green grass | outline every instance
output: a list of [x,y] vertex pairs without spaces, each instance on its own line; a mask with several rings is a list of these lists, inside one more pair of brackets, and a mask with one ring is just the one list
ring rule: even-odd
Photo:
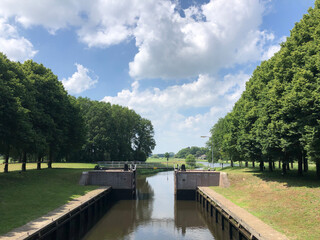
[[[167,159],[165,158],[148,158],[146,161],[146,162],[151,163],[167,163]],[[173,158],[169,158],[168,163],[169,164],[181,164],[185,163],[185,159]]]
[[[8,174],[0,173],[0,211],[1,215],[0,220],[0,235],[4,234],[9,231],[43,215],[55,209],[71,200],[88,192],[98,187],[95,186],[82,186],[78,185],[79,180],[83,169],[44,169],[40,171],[36,170],[31,170],[22,173],[16,172],[6,173]],[[77,168],[83,165],[70,164],[72,167]],[[64,165],[65,167],[69,165]]]
[[229,199],[236,204],[244,208],[277,230],[285,234],[291,239],[305,239],[312,240],[320,239],[320,181],[316,180],[314,167],[311,163],[309,172],[302,177],[298,177],[296,170],[290,170],[286,176],[282,176],[279,169],[273,172],[266,171],[262,173],[258,171],[258,168],[249,168],[229,167],[222,170],[228,173],[228,176],[231,184],[230,188],[211,187],[216,191]]
[[[53,168],[67,168],[78,169],[89,168],[93,169],[96,164],[92,163],[55,163],[55,161],[52,165]],[[9,172],[16,171],[21,171],[21,163],[9,163]],[[37,168],[37,164],[35,163],[27,163],[26,167],[28,171],[29,170],[35,169]],[[4,165],[0,163],[0,173],[3,173],[4,169]],[[47,167],[47,163],[42,163],[41,166],[42,169],[46,169]]]

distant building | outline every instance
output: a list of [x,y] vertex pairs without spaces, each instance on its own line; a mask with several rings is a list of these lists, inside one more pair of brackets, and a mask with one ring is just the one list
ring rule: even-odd
[[205,155],[202,155],[198,158],[203,160],[207,158],[208,157],[204,154]]

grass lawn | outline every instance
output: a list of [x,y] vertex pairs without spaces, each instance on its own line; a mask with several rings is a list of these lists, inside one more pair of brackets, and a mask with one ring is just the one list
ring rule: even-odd
[[[165,158],[150,158],[150,157],[145,161],[148,163],[165,163],[165,164],[167,163],[167,159]],[[168,163],[169,164],[183,164],[185,163],[185,159],[175,158],[169,158]]]
[[[30,221],[39,217],[77,197],[83,194],[98,187],[95,186],[81,186],[77,184],[84,169],[44,169],[42,170],[31,170],[21,173],[17,172],[12,172],[5,174],[0,172],[0,235],[4,234],[9,231],[15,228],[23,225]],[[72,164],[70,165],[76,168],[81,167],[78,165]]]
[[[53,162],[52,167],[55,168],[68,168],[79,169],[88,168],[93,169],[96,164],[92,163],[57,163]],[[9,163],[9,172],[16,171],[20,171],[21,169],[21,163]],[[27,163],[26,167],[28,171],[29,170],[35,169],[37,168],[37,164],[35,163]],[[3,165],[0,160],[0,173],[3,173],[4,171],[4,165]],[[42,169],[46,169],[47,167],[47,163],[42,163],[41,166]]]
[[290,171],[286,176],[282,177],[279,169],[274,172],[268,172],[268,170],[263,173],[259,172],[258,169],[233,167],[225,168],[222,170],[227,172],[231,184],[230,188],[211,187],[217,192],[223,195],[236,204],[242,207],[268,224],[286,235],[291,239],[301,239],[316,240],[320,239],[320,181],[315,179],[315,172],[312,164],[308,175],[302,177],[298,177],[296,171]]

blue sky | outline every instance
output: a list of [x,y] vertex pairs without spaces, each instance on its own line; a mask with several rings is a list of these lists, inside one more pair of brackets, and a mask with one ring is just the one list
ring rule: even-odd
[[32,59],[53,70],[70,94],[127,106],[152,121],[155,129],[156,148],[154,153],[173,152],[188,146],[204,146],[206,141],[200,135],[209,135],[210,129],[219,118],[225,115],[239,98],[252,72],[261,61],[269,59],[280,49],[279,45],[289,34],[294,25],[314,4],[314,0],[184,0],[124,0],[120,1],[98,0],[68,0],[64,1],[50,0],[1,0],[0,5],[0,50],[13,60],[22,62],[27,59]]

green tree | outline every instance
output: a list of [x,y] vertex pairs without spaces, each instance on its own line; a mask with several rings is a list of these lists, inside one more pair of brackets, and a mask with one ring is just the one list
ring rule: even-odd
[[186,164],[187,164],[192,167],[195,167],[196,163],[196,160],[194,155],[190,154],[186,157]]
[[164,156],[167,160],[168,161],[170,157],[169,153],[167,151]]
[[0,52],[0,152],[5,156],[5,165],[4,172],[8,172],[8,162],[10,153],[19,151],[24,146],[25,146],[32,130],[29,119],[29,111],[25,106],[25,99],[27,95],[26,88],[24,82],[25,78],[19,64],[12,62],[4,55]]

